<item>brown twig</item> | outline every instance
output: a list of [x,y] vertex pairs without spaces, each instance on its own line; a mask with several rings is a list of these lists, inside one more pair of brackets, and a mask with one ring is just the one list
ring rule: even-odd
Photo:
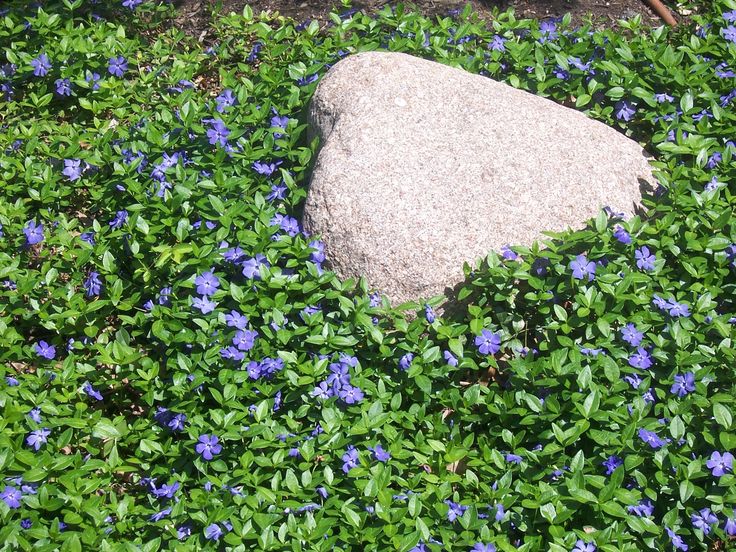
[[659,0],[645,0],[646,2],[657,15],[667,24],[673,27],[677,25],[677,22],[668,8]]

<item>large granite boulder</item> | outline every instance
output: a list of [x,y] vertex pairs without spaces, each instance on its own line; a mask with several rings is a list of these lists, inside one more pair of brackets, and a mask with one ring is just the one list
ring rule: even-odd
[[386,294],[393,304],[443,293],[463,280],[463,261],[471,262],[507,244],[531,245],[543,232],[582,227],[605,206],[631,215],[641,198],[641,190],[656,183],[641,147],[619,132],[576,111],[493,80],[438,63],[398,53],[370,52],[349,56],[333,66],[320,82],[309,107],[310,131],[322,138],[304,210],[304,227],[309,233],[322,235],[329,266],[342,277],[366,277],[368,284]]

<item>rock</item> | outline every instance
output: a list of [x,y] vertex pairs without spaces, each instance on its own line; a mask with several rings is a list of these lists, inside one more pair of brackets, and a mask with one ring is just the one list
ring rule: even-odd
[[581,113],[491,79],[401,53],[369,52],[350,56],[336,63],[320,82],[309,107],[310,132],[322,138],[304,209],[303,225],[309,233],[322,235],[329,267],[343,278],[365,276],[369,285],[385,293],[394,304],[444,293],[464,279],[462,267],[507,244],[530,245],[546,231],[559,232],[569,227],[581,228],[605,206],[631,216],[639,203],[643,187],[647,192],[655,182],[641,147],[617,131]]

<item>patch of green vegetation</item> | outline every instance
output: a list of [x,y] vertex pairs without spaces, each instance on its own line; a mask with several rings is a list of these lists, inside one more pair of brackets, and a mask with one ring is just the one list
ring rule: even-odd
[[[158,25],[168,12],[131,0],[114,9],[67,0],[37,8],[11,1],[0,18],[0,225],[0,541],[7,550],[468,550],[581,551],[702,550],[726,546],[736,532],[733,454],[736,223],[733,217],[736,2],[718,0],[687,29],[644,28],[638,20],[623,23],[619,34],[570,28],[568,20],[538,23],[503,13],[487,25],[468,9],[456,18],[429,20],[400,5],[374,16],[333,14],[331,28],[256,18],[251,11],[218,19],[217,42],[207,49]],[[647,215],[623,221],[604,211],[584,230],[551,236],[544,246],[488,254],[459,293],[464,307],[446,318],[432,314],[440,298],[409,306],[420,314],[407,318],[360,282],[339,280],[324,267],[321,243],[300,233],[296,217],[317,143],[306,140],[304,108],[325,70],[347,54],[381,48],[436,59],[581,109],[640,141],[654,156],[662,193],[646,200]]]

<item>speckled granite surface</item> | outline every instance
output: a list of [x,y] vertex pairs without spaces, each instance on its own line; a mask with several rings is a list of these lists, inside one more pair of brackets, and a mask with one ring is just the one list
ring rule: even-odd
[[331,68],[320,83],[310,106],[310,131],[321,136],[321,146],[310,183],[303,220],[306,231],[323,236],[329,266],[343,277],[365,276],[369,284],[385,293],[394,304],[442,293],[463,279],[462,265],[510,243],[529,245],[545,231],[560,231],[568,227],[581,227],[605,205],[630,215],[641,198],[641,181],[655,182],[641,147],[615,130],[576,111],[493,80],[401,53],[371,52],[346,57]]

